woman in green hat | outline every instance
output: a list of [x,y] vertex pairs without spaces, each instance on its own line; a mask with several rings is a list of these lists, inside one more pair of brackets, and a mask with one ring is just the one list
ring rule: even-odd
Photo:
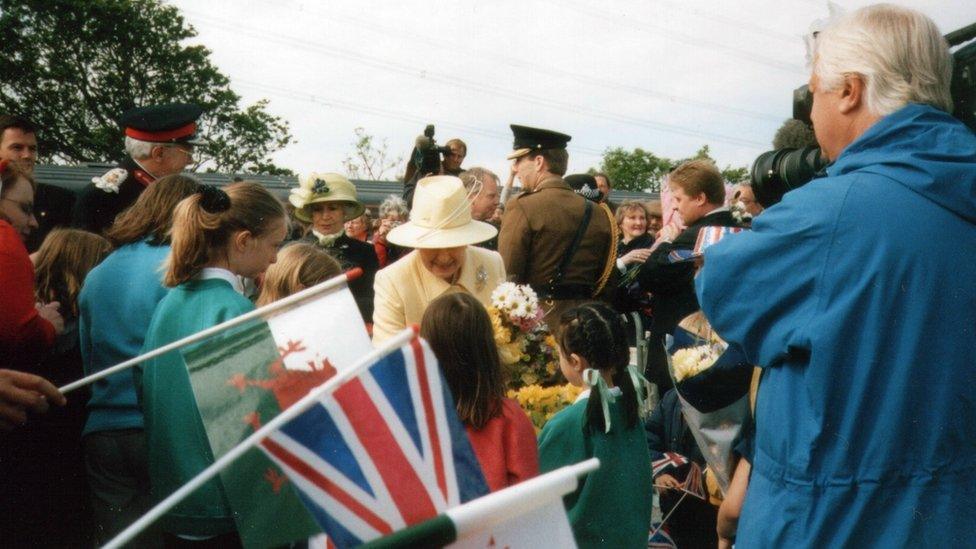
[[289,200],[295,207],[295,217],[311,225],[302,241],[312,243],[322,248],[335,258],[345,271],[359,266],[364,274],[349,284],[365,323],[371,324],[373,311],[373,285],[375,274],[379,267],[374,248],[370,244],[348,237],[344,231],[344,222],[361,216],[365,208],[357,199],[355,186],[344,176],[334,173],[311,173],[300,179],[299,187],[292,190]]

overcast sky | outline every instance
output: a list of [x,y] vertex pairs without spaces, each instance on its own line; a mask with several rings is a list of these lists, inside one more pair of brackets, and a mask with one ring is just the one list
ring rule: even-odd
[[[582,0],[456,1],[400,0],[396,2],[273,0],[172,0],[200,35],[195,40],[212,50],[212,59],[247,104],[267,97],[270,112],[286,119],[297,142],[274,154],[275,162],[296,171],[342,171],[341,161],[352,151],[356,127],[388,144],[392,156],[406,156],[427,122],[436,125],[438,142],[459,136],[469,144],[466,167],[482,165],[504,175],[512,140],[509,123],[548,128],[570,134],[570,174],[599,166],[602,151],[609,147],[642,148],[673,159],[689,156],[706,143],[721,166],[746,166],[769,145],[775,131],[791,114],[793,89],[808,80],[802,37],[813,21],[827,16],[826,2],[810,0],[671,0],[586,2]],[[934,19],[944,34],[976,21],[976,3],[957,0],[913,0],[897,3],[918,9]],[[850,10],[872,2],[842,1],[836,4]]]

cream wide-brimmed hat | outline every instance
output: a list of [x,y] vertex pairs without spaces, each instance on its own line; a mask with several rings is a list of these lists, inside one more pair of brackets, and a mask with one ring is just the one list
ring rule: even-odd
[[294,214],[296,218],[307,223],[311,222],[311,212],[309,206],[316,203],[333,202],[344,203],[344,222],[359,217],[364,211],[364,206],[358,201],[355,186],[345,177],[336,173],[317,173],[313,172],[300,179],[298,188],[292,189],[288,200],[296,209]]
[[497,229],[490,224],[472,219],[470,210],[472,199],[459,178],[452,176],[430,176],[417,181],[409,222],[394,228],[387,234],[387,241],[400,246],[423,249],[456,247],[479,243],[493,238],[497,233]]

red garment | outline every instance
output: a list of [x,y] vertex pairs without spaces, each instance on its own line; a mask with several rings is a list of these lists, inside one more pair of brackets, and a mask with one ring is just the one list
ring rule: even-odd
[[381,236],[374,237],[373,246],[379,262],[379,269],[387,266],[388,261],[387,246],[385,238]]
[[38,315],[34,299],[34,270],[23,241],[14,229],[8,222],[0,220],[0,305],[0,354],[5,365],[14,366],[24,363],[26,353],[46,349],[53,345],[56,334],[53,325]]
[[468,437],[480,464],[488,485],[492,492],[499,490],[539,475],[539,462],[535,430],[528,417],[515,400],[504,397],[502,404],[502,413],[491,419],[481,430],[475,430],[469,425],[465,425]]

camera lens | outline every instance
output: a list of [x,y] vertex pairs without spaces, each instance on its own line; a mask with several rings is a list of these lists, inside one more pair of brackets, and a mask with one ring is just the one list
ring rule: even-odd
[[801,149],[794,149],[788,148],[769,151],[760,155],[753,164],[751,171],[751,181],[757,201],[765,207],[769,207],[781,200],[784,194],[807,183],[826,167],[827,163],[822,157],[820,149],[816,147],[806,147]]

